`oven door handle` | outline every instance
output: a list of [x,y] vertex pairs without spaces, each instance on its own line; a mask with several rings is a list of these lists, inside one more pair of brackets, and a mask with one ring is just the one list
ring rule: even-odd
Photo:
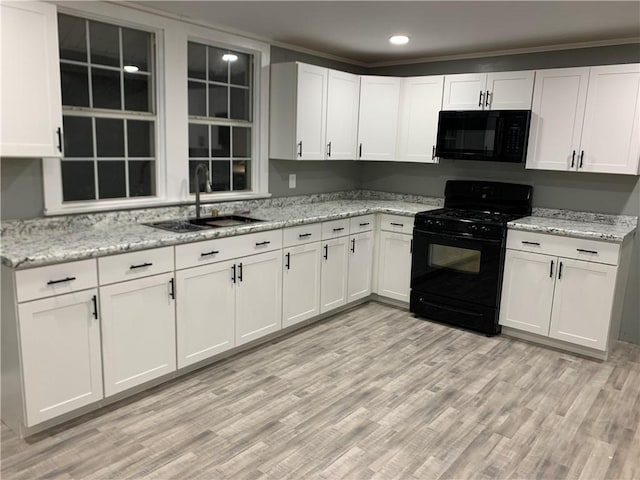
[[447,305],[438,304],[426,301],[421,298],[419,300],[422,304],[433,307],[454,312],[477,317],[484,317],[481,313],[465,309],[455,307]]
[[416,229],[415,231],[429,237],[428,243],[433,243],[433,239],[444,238],[449,239],[457,241],[471,241],[483,243],[488,244],[498,244],[498,245],[502,243],[502,239],[491,239],[474,237],[474,236],[466,234],[454,235],[449,234],[432,232],[428,232],[423,230]]

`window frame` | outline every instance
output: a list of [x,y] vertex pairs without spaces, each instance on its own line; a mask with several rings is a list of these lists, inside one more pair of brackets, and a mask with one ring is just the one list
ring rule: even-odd
[[253,81],[253,129],[251,167],[251,191],[202,193],[202,200],[219,202],[270,197],[268,190],[269,75],[270,55],[270,45],[251,38],[218,30],[206,22],[182,19],[176,15],[160,12],[144,6],[127,6],[98,2],[84,2],[80,5],[57,5],[58,13],[145,31],[153,33],[155,38],[154,61],[156,66],[154,87],[156,106],[156,187],[155,196],[83,201],[63,202],[61,164],[61,158],[43,158],[44,215],[50,215],[94,212],[192,203],[196,195],[189,192],[188,126],[187,49],[189,41],[230,49],[251,54],[254,60]]

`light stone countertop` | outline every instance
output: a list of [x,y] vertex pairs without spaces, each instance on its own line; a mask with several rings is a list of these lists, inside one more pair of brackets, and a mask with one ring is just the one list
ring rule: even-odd
[[[0,249],[3,264],[15,268],[24,268],[97,257],[131,251],[251,233],[374,213],[387,213],[412,216],[421,211],[440,208],[436,205],[393,200],[368,200],[338,200],[305,204],[296,204],[267,208],[256,208],[240,213],[258,219],[264,219],[264,222],[185,233],[175,233],[158,229],[139,223],[125,222],[99,221],[92,225],[68,223],[51,228],[5,231]],[[220,215],[228,213],[221,210]]]
[[[264,220],[264,222],[185,233],[173,233],[148,226],[141,223],[170,219],[194,217],[193,206],[183,206],[54,217],[30,220],[3,221],[0,249],[0,256],[4,265],[15,268],[25,268],[165,246],[187,243],[375,213],[385,213],[412,216],[418,212],[441,208],[442,198],[399,194],[363,190],[292,197],[283,197],[265,200],[203,205],[202,215],[206,216],[213,206],[222,214],[237,213]],[[634,216],[609,215],[534,207],[532,216],[509,222],[508,227],[514,229],[622,243],[635,232],[638,218]]]

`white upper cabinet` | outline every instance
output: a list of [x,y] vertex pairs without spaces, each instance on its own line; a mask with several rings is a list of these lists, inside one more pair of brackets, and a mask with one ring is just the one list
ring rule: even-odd
[[536,75],[532,109],[532,114],[527,159],[527,168],[532,168],[550,170],[567,170],[576,168],[576,157],[579,153],[587,91],[589,75],[589,67],[583,68],[551,69],[538,71]]
[[461,74],[457,75],[449,75],[445,76],[444,85],[444,93],[442,105],[442,110],[482,110],[484,107],[484,93],[486,89],[487,74]]
[[637,174],[640,155],[640,64],[622,65],[537,71],[536,77],[527,163],[527,168],[626,174]]
[[410,77],[403,79],[401,94],[401,104],[399,118],[398,161],[437,163],[435,152],[439,113],[442,103],[444,76],[425,76],[423,77]]
[[516,71],[514,72],[505,72],[489,73],[487,77],[487,83],[484,101],[485,105],[485,109],[498,110],[527,110],[531,108],[532,102],[532,95],[534,84],[535,71]]
[[270,153],[271,158],[295,160],[356,159],[359,93],[359,77],[348,73],[330,70],[326,68],[300,63],[286,63],[271,65],[271,114]]
[[359,76],[334,70],[328,70],[328,79],[327,107],[326,124],[326,159],[333,160],[354,160],[356,156],[357,135],[358,129],[359,94],[360,85]]
[[360,101],[358,139],[358,158],[362,160],[394,160],[396,155],[397,137],[397,127],[400,99],[401,78],[373,76],[362,76],[360,86]]
[[579,167],[580,171],[628,174],[637,174],[640,154],[640,64],[592,67],[589,76],[589,86],[582,137]]
[[517,71],[513,72],[507,72],[449,75],[445,76],[444,87],[443,110],[484,110],[488,109],[495,110],[518,110],[531,108],[532,93],[535,73],[534,71]]
[[0,9],[1,26],[0,31],[2,81],[1,86],[0,155],[4,157],[60,157],[62,148],[61,139],[62,116],[56,5],[34,2],[1,2]]

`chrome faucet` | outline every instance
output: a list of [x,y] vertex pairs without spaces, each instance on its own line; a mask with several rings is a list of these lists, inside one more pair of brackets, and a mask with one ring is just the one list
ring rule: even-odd
[[205,192],[210,194],[212,190],[209,180],[209,173],[207,165],[203,164],[198,164],[195,170],[194,175],[195,196],[195,200],[196,218],[200,218],[200,175],[202,171],[206,174],[205,181]]

